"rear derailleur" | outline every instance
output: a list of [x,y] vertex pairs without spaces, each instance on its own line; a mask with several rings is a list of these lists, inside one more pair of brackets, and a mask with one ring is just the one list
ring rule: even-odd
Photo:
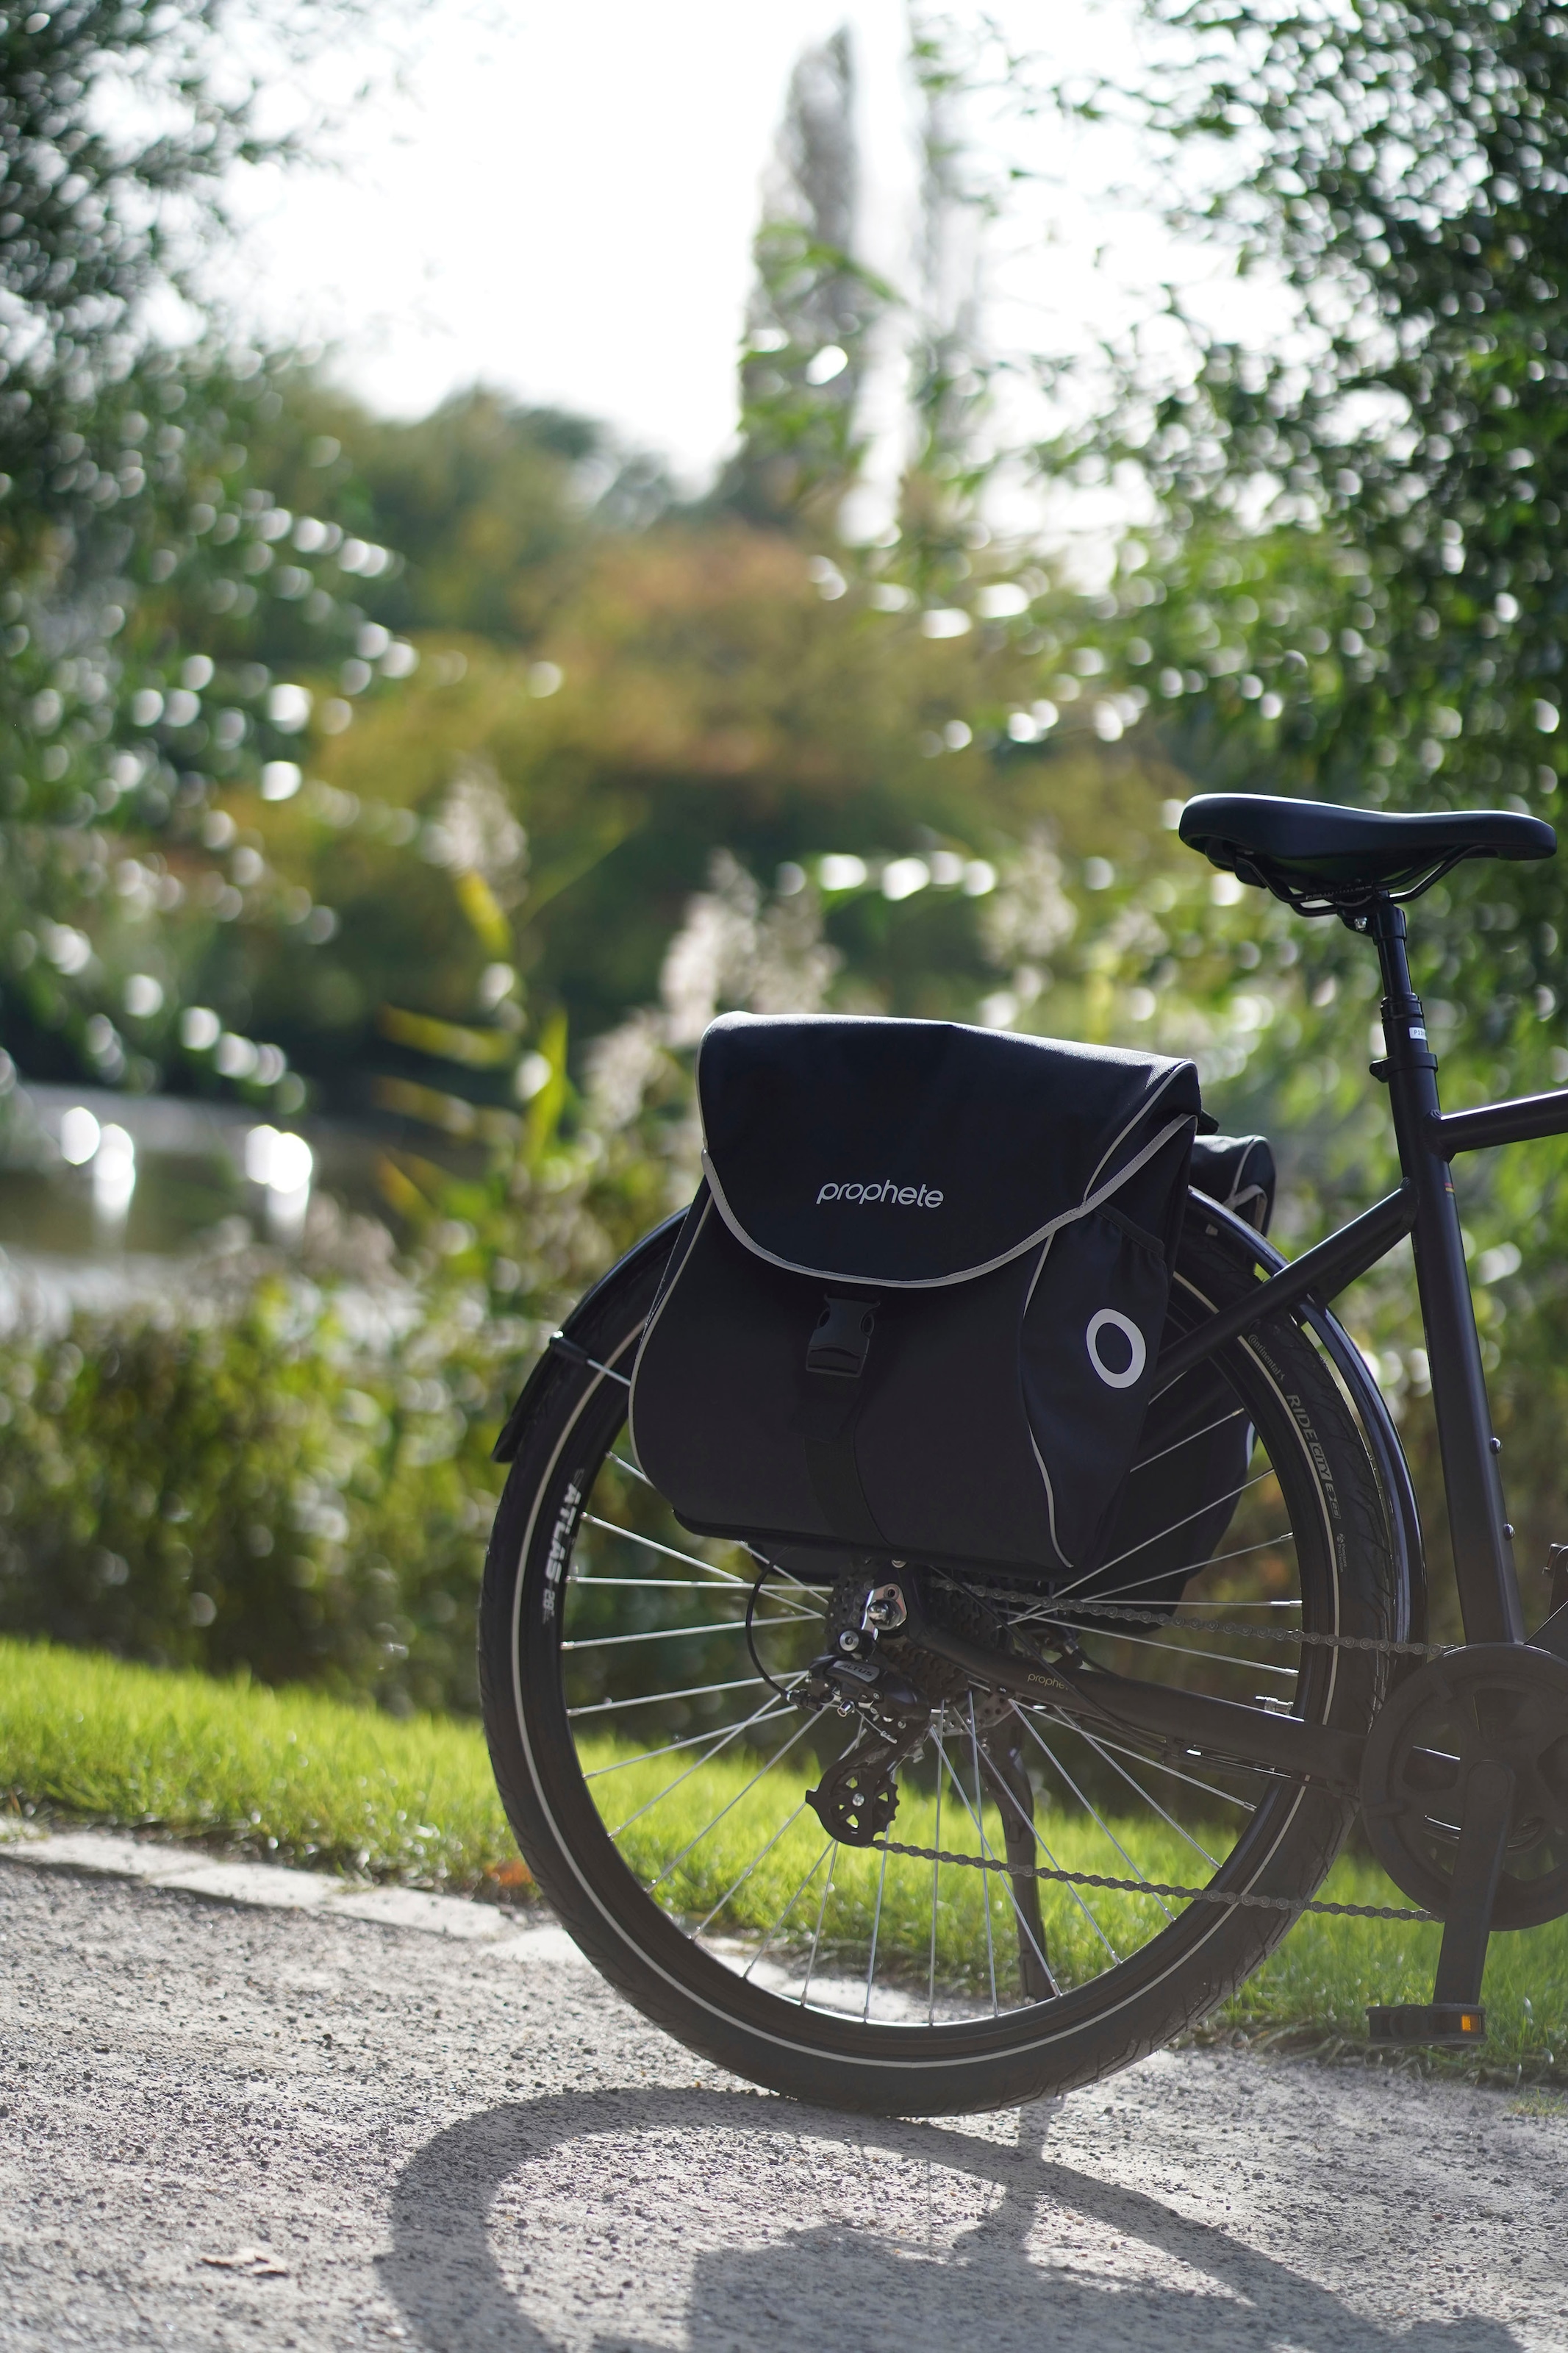
[[[805,1706],[860,1718],[861,1736],[805,1798],[831,1838],[847,1846],[867,1848],[885,1838],[899,1808],[898,1773],[919,1757],[929,1737],[936,1740],[942,1770],[953,1770],[942,1745],[948,1707],[961,1705],[971,1732],[976,1773],[1002,1820],[1002,1852],[994,1858],[1011,1882],[1021,1987],[1029,2000],[1051,2000],[1059,1989],[1049,1965],[1039,1904],[1033,1785],[1013,1735],[1016,1728],[1011,1698],[974,1684],[962,1666],[906,1637],[909,1606],[900,1587],[863,1575],[840,1577],[827,1612],[830,1650],[817,1660],[794,1695]],[[955,1590],[927,1598],[971,1640],[998,1646],[1003,1630],[978,1599]],[[958,1795],[985,1849],[979,1812],[955,1781]],[[907,1847],[903,1852],[942,1860],[936,1849]]]
[[874,1656],[879,1635],[902,1625],[906,1612],[899,1588],[853,1577],[840,1579],[829,1609],[828,1631],[834,1646],[815,1662],[795,1695],[805,1706],[860,1718],[863,1736],[805,1798],[830,1836],[847,1845],[868,1846],[890,1826],[898,1807],[897,1772],[921,1752],[930,1729],[932,1708],[910,1681],[886,1659]]

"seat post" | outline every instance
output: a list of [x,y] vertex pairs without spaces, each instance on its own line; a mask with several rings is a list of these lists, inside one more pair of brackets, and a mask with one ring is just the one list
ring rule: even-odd
[[1523,1641],[1523,1620],[1491,1430],[1479,1344],[1449,1165],[1434,1150],[1431,1123],[1439,1112],[1436,1056],[1431,1052],[1422,1005],[1411,986],[1405,908],[1381,896],[1363,921],[1377,946],[1384,989],[1382,1009],[1386,1060],[1376,1074],[1387,1077],[1401,1168],[1415,1195],[1414,1249],[1461,1612],[1468,1641]]

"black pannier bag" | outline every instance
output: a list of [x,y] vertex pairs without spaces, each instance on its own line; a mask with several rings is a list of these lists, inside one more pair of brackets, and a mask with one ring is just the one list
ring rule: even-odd
[[[1253,1433],[1231,1388],[1216,1367],[1201,1364],[1151,1404],[1119,1509],[1103,1546],[1104,1572],[1087,1580],[1075,1599],[1114,1598],[1121,1610],[1167,1613],[1180,1599],[1188,1577],[1219,1550],[1247,1477]],[[1267,1233],[1274,1201],[1277,1173],[1271,1149],[1263,1137],[1233,1139],[1216,1134],[1195,1138],[1188,1179],[1194,1193],[1221,1203],[1262,1233]],[[1202,1203],[1191,1201],[1187,1216],[1201,1219]]]
[[1194,1145],[1189,1180],[1193,1188],[1226,1207],[1262,1234],[1267,1234],[1273,1209],[1276,1186],[1276,1167],[1270,1145],[1261,1136],[1237,1139],[1212,1134],[1196,1137]]
[[1148,1409],[1200,1094],[1191,1062],[938,1023],[828,1017],[727,1016],[708,1029],[699,1056],[705,1180],[680,1232],[633,1369],[630,1430],[644,1471],[693,1532],[1057,1578],[1095,1565]]

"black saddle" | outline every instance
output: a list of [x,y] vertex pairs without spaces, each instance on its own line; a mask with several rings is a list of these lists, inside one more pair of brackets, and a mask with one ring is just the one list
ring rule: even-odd
[[1541,860],[1553,855],[1558,843],[1552,825],[1516,811],[1434,812],[1403,815],[1261,795],[1204,795],[1187,802],[1178,826],[1182,840],[1243,881],[1269,889],[1305,913],[1337,912],[1377,897],[1413,898],[1463,860],[1488,856],[1517,860]]

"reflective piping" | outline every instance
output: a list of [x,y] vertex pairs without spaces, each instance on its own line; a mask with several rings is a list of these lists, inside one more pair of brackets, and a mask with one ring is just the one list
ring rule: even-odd
[[949,1287],[978,1278],[1009,1262],[1106,1202],[1192,1119],[1190,1113],[1167,1124],[1114,1177],[1071,1209],[1053,1219],[1012,1247],[986,1261],[941,1276],[913,1279],[895,1278],[879,1272],[857,1274],[842,1267],[829,1270],[787,1261],[764,1248],[749,1235],[728,1202],[711,1159],[705,1147],[701,1160],[713,1201],[729,1230],[751,1253],[785,1271],[820,1281],[875,1283],[883,1287],[908,1290]]
[[[1068,1558],[1058,1538],[1056,1518],[1054,1489],[1027,1411],[1026,1400],[1025,1420],[1029,1435],[1031,1448],[1046,1493],[1050,1539],[1058,1557],[1070,1572],[1078,1564]],[[1030,1305],[1055,1237],[1047,1238],[1026,1294],[1019,1328],[1027,1318]]]
[[[1151,1105],[1172,1082],[1179,1071],[1187,1065],[1179,1060],[1173,1063],[1159,1085],[1152,1089],[1142,1103],[1128,1121],[1101,1157],[1090,1177],[1090,1187],[1131,1131],[1147,1113]],[[1142,1162],[1134,1161],[1132,1168],[1136,1168]],[[1133,1173],[1131,1167],[1124,1175]]]

